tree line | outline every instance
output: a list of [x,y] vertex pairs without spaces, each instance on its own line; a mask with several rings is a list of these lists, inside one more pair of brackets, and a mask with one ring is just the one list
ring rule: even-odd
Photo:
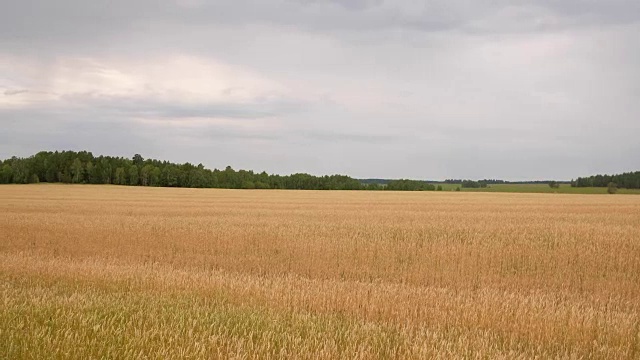
[[475,181],[468,179],[446,179],[443,183],[452,184],[466,184],[469,186],[462,186],[465,187],[486,187],[487,184],[506,184],[510,182],[508,181],[496,179],[486,179]]
[[640,170],[635,172],[631,172],[612,175],[595,175],[587,177],[580,177],[571,181],[571,187],[610,187],[612,183],[617,187],[631,189],[640,189]]
[[365,185],[356,179],[343,175],[318,176],[302,173],[283,176],[264,172],[257,173],[245,170],[235,170],[229,166],[222,170],[205,168],[202,164],[194,165],[190,163],[179,164],[152,159],[145,159],[137,153],[130,159],[122,157],[96,156],[86,151],[57,151],[53,152],[43,151],[27,158],[12,157],[6,160],[0,160],[0,183],[16,183],[20,184],[44,182],[54,183],[93,184],[106,184],[140,186],[202,188],[257,189],[348,190],[385,190],[408,191],[427,191],[436,190],[435,186],[421,181],[411,180],[391,180],[384,186],[374,183]]

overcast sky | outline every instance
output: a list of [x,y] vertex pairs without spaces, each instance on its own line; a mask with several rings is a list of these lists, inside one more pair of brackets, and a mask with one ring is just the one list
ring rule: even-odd
[[232,167],[277,173],[347,174],[356,177],[435,179],[454,178],[567,179],[590,174],[640,170],[640,0],[487,1],[467,0],[414,1],[354,0],[236,0],[232,1],[162,0],[115,1],[111,0],[5,0],[0,7],[0,158],[31,155],[40,150],[88,150],[94,153],[130,157],[135,153],[168,161],[201,163],[210,168]]

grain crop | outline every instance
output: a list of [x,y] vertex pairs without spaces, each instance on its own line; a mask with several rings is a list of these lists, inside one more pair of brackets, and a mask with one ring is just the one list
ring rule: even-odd
[[467,358],[516,359],[521,358],[640,359],[640,196],[439,192],[307,191],[185,189],[41,184],[0,186],[0,355],[9,359],[83,358],[229,358],[240,359],[289,358],[304,359]]

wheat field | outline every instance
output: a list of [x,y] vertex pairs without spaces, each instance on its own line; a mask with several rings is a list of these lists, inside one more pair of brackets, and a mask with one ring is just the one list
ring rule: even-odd
[[432,192],[371,192],[180,189],[69,185],[0,185],[0,354],[7,359],[96,358],[146,358],[317,359],[454,358],[511,359],[526,358],[613,359],[640,359],[640,196]]

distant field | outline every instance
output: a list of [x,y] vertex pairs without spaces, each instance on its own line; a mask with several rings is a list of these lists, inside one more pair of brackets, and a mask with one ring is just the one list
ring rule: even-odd
[[9,359],[88,358],[186,358],[299,359],[336,358],[383,359],[517,358],[640,359],[640,196],[441,192],[307,191],[191,189],[77,185],[0,185],[0,357]]
[[[559,189],[552,189],[546,184],[493,184],[495,185],[490,185],[486,188],[461,188],[461,191],[472,192],[499,192],[534,193],[550,193],[573,194],[607,194],[607,188],[597,187],[572,187],[568,184],[561,184]],[[617,194],[640,194],[640,189],[619,189]],[[460,186],[459,184],[440,184],[443,188],[445,190],[451,191]]]

